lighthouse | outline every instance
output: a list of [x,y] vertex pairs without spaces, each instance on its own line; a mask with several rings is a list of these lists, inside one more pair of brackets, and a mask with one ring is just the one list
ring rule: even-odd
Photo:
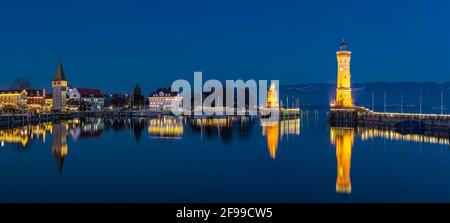
[[348,48],[348,44],[343,40],[340,45],[339,49],[336,53],[338,69],[337,79],[336,98],[334,103],[334,107],[341,108],[353,108],[353,102],[351,90],[351,79],[350,68],[351,52]]

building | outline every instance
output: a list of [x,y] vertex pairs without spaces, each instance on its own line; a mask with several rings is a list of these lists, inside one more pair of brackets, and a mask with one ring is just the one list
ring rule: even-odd
[[26,90],[25,90],[27,94],[27,106],[28,110],[37,111],[37,112],[45,110],[46,106],[45,108],[46,102],[45,103],[46,98],[46,94],[45,89],[28,89]]
[[172,111],[172,109],[176,106],[177,106],[181,108],[183,105],[182,100],[183,102],[183,97],[178,94],[180,93],[176,92],[172,92],[170,88],[158,88],[154,93],[153,92],[149,98],[149,110],[152,111],[157,112]]
[[27,105],[27,94],[26,90],[0,90],[0,103],[2,107],[6,107],[8,106],[15,109],[18,109]]
[[34,111],[40,111],[45,110],[45,98],[46,96],[45,89],[23,89],[21,90],[0,90],[0,103],[2,107],[7,107],[15,109],[26,109]]
[[45,109],[50,111],[52,109],[53,105],[53,94],[46,94],[45,99]]
[[62,65],[62,62],[60,62],[57,67],[54,77],[52,81],[53,96],[52,99],[53,99],[52,104],[52,110],[58,112],[64,111],[67,109],[66,106],[66,97],[67,81],[65,77]]
[[351,53],[348,48],[348,44],[343,40],[339,47],[339,51],[336,52],[336,54],[338,65],[337,85],[336,92],[336,97],[333,107],[342,108],[353,108],[353,102],[351,88],[351,82],[350,65]]
[[105,102],[103,94],[102,94],[101,90],[97,89],[77,88],[69,88],[67,92],[67,96],[71,104],[75,104],[81,107],[82,106],[86,106],[85,109],[88,110],[102,110],[104,106]]

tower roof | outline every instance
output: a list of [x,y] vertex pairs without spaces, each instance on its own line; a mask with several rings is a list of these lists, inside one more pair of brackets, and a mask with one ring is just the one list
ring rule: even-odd
[[66,80],[63,69],[62,62],[59,62],[57,68],[55,72],[54,79],[55,80]]
[[349,47],[348,42],[347,44],[343,38],[342,41],[339,46],[339,51],[348,51],[348,45]]

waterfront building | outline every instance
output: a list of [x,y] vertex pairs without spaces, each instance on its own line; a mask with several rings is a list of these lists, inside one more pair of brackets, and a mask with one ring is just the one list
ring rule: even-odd
[[52,83],[53,95],[52,93],[53,98],[52,105],[52,110],[58,112],[64,111],[67,109],[66,106],[66,95],[67,83],[68,83],[65,77],[63,69],[62,62],[60,61],[57,66],[57,67]]
[[351,88],[351,81],[350,66],[351,52],[348,48],[348,44],[343,40],[339,47],[339,49],[336,54],[338,65],[337,70],[338,68],[337,80],[336,97],[335,101],[332,105],[333,107],[342,108],[353,108],[353,102]]
[[68,98],[72,105],[85,106],[86,106],[85,110],[102,110],[104,106],[105,102],[104,97],[101,91],[102,90],[97,89],[79,88],[69,88],[67,92],[67,94]]
[[17,109],[21,108],[19,107],[24,107],[27,103],[27,92],[24,90],[0,90],[0,103],[3,107],[7,106],[11,106]]
[[181,108],[183,105],[182,106],[183,97],[178,94],[180,93],[176,92],[172,92],[170,88],[158,88],[154,93],[153,92],[149,98],[149,110],[155,112],[165,112],[172,111],[172,108],[177,105]]
[[46,94],[45,89],[27,89],[26,91],[25,89],[27,96],[27,106],[28,110],[32,111],[36,111],[39,112],[45,110],[45,102]]
[[53,106],[53,94],[46,94],[45,99],[45,109],[49,111],[50,111]]
[[45,104],[45,95],[46,97],[45,89],[23,89],[19,90],[0,90],[0,103],[2,106],[9,106],[15,109],[26,109],[35,111],[39,111],[44,110]]

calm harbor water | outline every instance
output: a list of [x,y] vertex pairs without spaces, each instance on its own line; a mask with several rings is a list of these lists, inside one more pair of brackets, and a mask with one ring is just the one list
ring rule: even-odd
[[256,118],[200,119],[184,119],[167,116],[153,119],[128,119],[114,120],[93,118],[35,125],[0,131],[1,148],[0,153],[0,202],[7,202],[412,202],[450,202],[450,157],[448,136],[406,135],[387,130],[360,128],[334,128],[328,126],[326,112],[310,110],[303,118],[275,123],[263,122]]

